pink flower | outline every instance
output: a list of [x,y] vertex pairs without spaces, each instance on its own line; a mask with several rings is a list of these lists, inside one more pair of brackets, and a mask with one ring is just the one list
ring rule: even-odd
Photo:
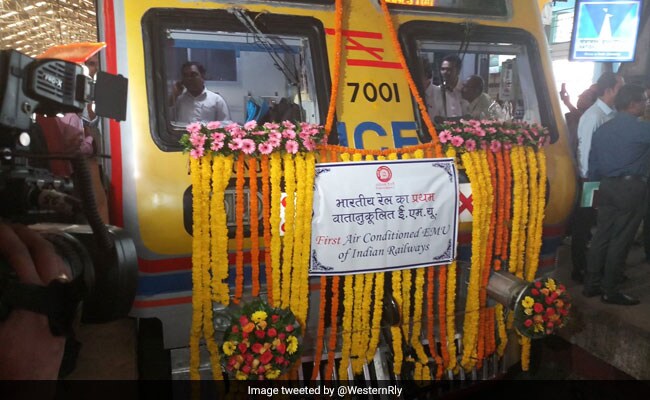
[[298,152],[299,146],[297,142],[293,140],[288,140],[285,145],[285,148],[288,153],[295,154]]
[[267,143],[273,148],[274,148],[278,147],[281,143],[281,139],[279,138],[273,137],[269,137],[269,138],[266,143]]
[[254,120],[250,121],[249,121],[244,124],[244,129],[249,130],[251,130],[257,127],[257,122]]
[[490,149],[491,151],[496,153],[497,152],[501,149],[501,144],[500,142],[496,140],[492,140],[490,145]]
[[522,136],[518,136],[517,139],[517,143],[518,145],[522,145],[524,142],[524,137]]
[[510,143],[505,143],[504,142],[503,147],[506,150],[510,150],[512,148],[512,144]]
[[215,132],[210,135],[212,141],[217,141],[215,142],[223,141],[225,138],[225,134],[219,132]]
[[304,146],[306,150],[311,151],[315,148],[315,144],[316,145],[314,141],[308,138],[303,140],[303,146]]
[[272,130],[279,128],[280,125],[276,123],[267,122],[262,126],[267,129]]
[[241,142],[242,142],[241,147],[241,151],[245,153],[246,154],[252,154],[256,149],[256,145],[254,141],[250,139],[242,139]]
[[524,326],[528,327],[532,326],[533,322],[531,319],[526,319],[524,322]]
[[239,150],[242,148],[243,143],[243,139],[237,138],[233,138],[232,142],[228,144],[229,148],[234,151]]
[[260,144],[259,143],[258,149],[261,154],[266,155],[270,154],[273,150],[274,147],[267,142],[265,142]]
[[204,150],[201,146],[200,148],[192,149],[190,152],[190,156],[196,159],[197,159],[203,156],[204,154]]
[[280,140],[282,137],[282,133],[276,130],[271,130],[271,131],[269,134],[269,139],[272,138],[274,138]]
[[453,136],[451,139],[451,144],[456,147],[457,147],[461,146],[464,142],[464,139],[460,136]]
[[441,143],[445,143],[449,141],[452,137],[452,136],[449,130],[443,130],[439,135],[439,140]]
[[186,126],[186,130],[190,133],[197,133],[200,131],[201,127],[201,123],[197,122],[195,122]]
[[216,141],[211,144],[210,149],[213,151],[219,151],[224,146],[224,142],[222,141]]
[[212,130],[220,128],[222,125],[220,121],[209,121],[207,125],[207,129]]
[[467,151],[474,151],[476,148],[476,144],[475,140],[471,139],[467,139],[469,140],[465,141],[465,147]]
[[294,129],[295,127],[295,125],[289,121],[283,121],[281,125],[288,129]]
[[199,132],[194,132],[190,134],[189,140],[191,144],[195,147],[203,147],[205,143],[206,137],[205,135]]
[[296,136],[296,132],[292,129],[285,129],[282,133],[282,137],[289,139],[294,139]]

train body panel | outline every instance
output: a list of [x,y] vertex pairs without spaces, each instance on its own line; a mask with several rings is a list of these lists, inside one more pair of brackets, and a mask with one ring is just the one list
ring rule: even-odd
[[[187,346],[191,316],[191,236],[187,228],[187,191],[190,184],[188,158],[173,141],[181,137],[178,129],[174,130],[165,108],[169,85],[177,78],[179,43],[185,43],[186,55],[207,48],[227,52],[234,48],[236,78],[208,81],[208,88],[220,91],[231,105],[231,114],[242,113],[246,96],[274,96],[301,100],[303,108],[313,122],[324,124],[332,76],[338,70],[341,77],[337,107],[337,131],[339,143],[351,147],[368,149],[397,148],[420,143],[418,132],[426,129],[420,119],[379,5],[375,0],[345,1],[342,66],[334,65],[335,2],[221,1],[143,0],[139,1],[99,0],[100,31],[112,50],[106,53],[105,67],[129,78],[128,121],[119,124],[112,122],[105,124],[111,140],[113,203],[113,222],[124,226],[136,241],[140,263],[139,289],[132,314],[138,317],[155,317],[163,320],[165,347],[172,348]],[[571,212],[575,195],[574,168],[568,145],[567,134],[552,78],[551,63],[537,5],[533,2],[505,1],[505,15],[473,15],[446,10],[392,8],[392,17],[411,72],[416,80],[423,75],[418,66],[422,59],[439,61],[441,54],[449,53],[464,40],[456,34],[468,27],[487,36],[471,36],[466,58],[474,60],[474,71],[492,72],[511,56],[519,60],[519,72],[524,86],[521,97],[532,112],[530,118],[549,127],[556,140],[546,150],[548,170],[548,203],[545,216],[541,266],[552,266],[566,220]],[[284,38],[289,47],[309,59],[301,66],[300,91],[292,91],[291,85],[283,84],[279,94],[268,82],[250,77],[254,75],[281,76],[272,68],[251,71],[252,61],[268,55],[240,42],[243,38],[256,36],[237,24],[233,6],[259,19],[274,36]],[[471,222],[461,222],[459,233],[459,257],[468,257]],[[258,87],[269,85],[266,93],[258,93],[244,81],[250,78]],[[505,50],[498,50],[499,41],[513,44]],[[481,49],[495,48],[494,55]]]

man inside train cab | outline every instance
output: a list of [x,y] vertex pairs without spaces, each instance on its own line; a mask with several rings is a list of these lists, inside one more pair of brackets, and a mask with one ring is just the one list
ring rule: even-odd
[[502,119],[502,114],[501,109],[497,102],[493,100],[488,94],[483,91],[485,87],[483,78],[478,75],[472,75],[463,82],[461,93],[464,100],[467,101],[466,113],[470,118],[479,119]]
[[206,71],[203,65],[194,61],[185,62],[181,67],[182,80],[175,83],[169,101],[171,108],[171,114],[174,122],[179,123],[185,123],[230,120],[230,114],[228,105],[221,95],[211,91],[205,87],[205,75]]
[[462,64],[461,58],[454,54],[450,54],[443,58],[440,69],[441,83],[439,86],[431,85],[425,90],[425,98],[429,114],[433,120],[436,117],[450,118],[451,117],[460,117],[465,114],[467,103],[462,97],[462,85],[459,77]]

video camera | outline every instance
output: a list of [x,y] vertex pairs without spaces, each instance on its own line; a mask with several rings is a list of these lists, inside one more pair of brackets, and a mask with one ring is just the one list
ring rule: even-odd
[[[51,242],[72,271],[72,283],[54,297],[66,297],[60,303],[59,309],[46,313],[50,318],[50,326],[54,334],[52,313],[58,313],[59,323],[70,324],[78,302],[83,300],[83,320],[89,322],[102,322],[124,317],[130,309],[135,295],[137,275],[137,257],[134,242],[120,228],[104,225],[97,210],[85,157],[79,154],[70,157],[74,171],[74,179],[56,176],[47,169],[34,167],[37,160],[56,158],[47,154],[38,154],[31,149],[38,131],[34,121],[35,113],[53,116],[62,113],[80,113],[89,103],[94,101],[96,115],[124,121],[126,113],[127,78],[99,71],[95,80],[88,75],[83,65],[59,59],[35,59],[14,50],[2,50],[0,56],[0,219],[8,222],[27,224]],[[15,307],[30,308],[20,303],[28,296],[17,281],[13,269],[0,259],[0,321]],[[64,219],[64,214],[72,210],[83,212],[87,224],[54,223]]]

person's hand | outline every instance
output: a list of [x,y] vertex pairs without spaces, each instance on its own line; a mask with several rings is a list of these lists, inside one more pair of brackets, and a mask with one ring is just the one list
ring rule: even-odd
[[[0,321],[0,380],[28,379],[33,380],[50,380],[57,379],[65,344],[65,337],[56,337],[51,334],[47,316],[22,309],[13,309],[5,321]],[[0,258],[14,269],[21,283],[47,286],[53,279],[70,280],[70,269],[56,253],[53,245],[37,233],[23,226],[5,224],[0,222]]]

